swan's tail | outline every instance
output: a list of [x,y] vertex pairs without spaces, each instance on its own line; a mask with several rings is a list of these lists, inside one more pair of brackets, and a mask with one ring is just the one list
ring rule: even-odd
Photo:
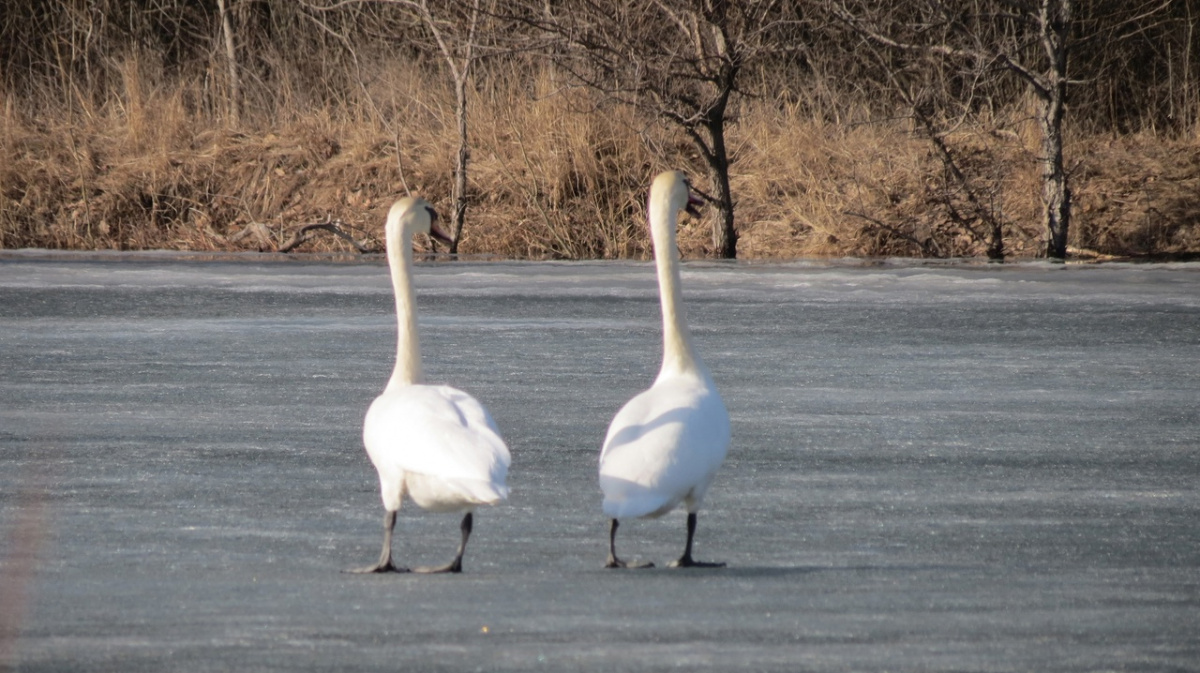
[[509,488],[504,484],[498,484],[494,482],[471,480],[459,480],[455,485],[463,492],[466,497],[477,504],[484,505],[494,505],[506,500],[509,494]]
[[600,479],[601,488],[605,496],[602,506],[603,513],[610,518],[625,518],[656,517],[671,511],[678,503],[678,499],[630,481],[614,477],[602,475]]
[[509,490],[503,482],[465,478],[451,479],[432,478],[410,472],[406,477],[407,494],[416,504],[429,511],[440,512],[461,511],[483,505],[496,505],[507,498]]

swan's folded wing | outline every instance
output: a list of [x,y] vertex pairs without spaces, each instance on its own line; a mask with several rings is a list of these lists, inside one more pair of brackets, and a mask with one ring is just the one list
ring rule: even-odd
[[728,416],[723,403],[714,388],[693,386],[685,382],[678,385],[658,385],[630,400],[615,417],[609,429],[600,459],[600,485],[605,495],[604,510],[608,515],[645,516],[672,507],[698,487],[703,490],[725,457],[730,435]]
[[511,459],[508,449],[486,409],[475,399],[463,392],[446,386],[411,386],[379,396],[368,411],[364,429],[364,442],[373,462],[378,466],[382,461],[404,470],[448,480],[474,481],[489,484],[503,497],[507,495],[506,474]]
[[663,513],[673,508],[679,501],[681,497],[673,497],[674,493],[665,493],[661,489],[647,486],[637,482],[601,473],[600,484],[604,497],[602,510],[606,516],[618,519],[651,516]]

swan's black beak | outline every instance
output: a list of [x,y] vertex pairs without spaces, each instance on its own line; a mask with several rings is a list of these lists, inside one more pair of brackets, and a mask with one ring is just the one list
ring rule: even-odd
[[453,242],[451,238],[438,224],[438,217],[436,211],[430,208],[426,208],[430,218],[430,236],[435,239],[449,245]]
[[448,245],[453,242],[451,237],[443,230],[435,224],[431,225],[430,233],[431,237]]
[[703,199],[698,196],[692,191],[689,188],[688,202],[685,211],[690,215],[699,219],[700,213],[698,207],[705,203]]

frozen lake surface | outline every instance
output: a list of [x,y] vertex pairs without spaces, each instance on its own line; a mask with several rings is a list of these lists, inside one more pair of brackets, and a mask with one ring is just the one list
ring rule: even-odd
[[[609,419],[625,400],[650,384],[658,368],[660,326],[653,267],[645,263],[444,263],[418,266],[417,282],[426,373],[473,393],[490,408],[513,452],[510,502],[478,513],[462,576],[356,576],[339,572],[377,558],[381,515],[376,479],[359,439],[363,414],[392,371],[395,323],[386,266],[382,262],[9,254],[0,258],[0,667],[31,671],[1135,671],[1200,670],[1200,265],[1133,266],[826,264],[750,265],[691,263],[684,268],[684,294],[694,335],[731,411],[734,443],[700,516],[695,556],[729,563],[727,569],[605,571],[606,523],[600,511],[595,461]],[[397,527],[397,561],[408,565],[448,561],[457,542],[459,518],[405,509]],[[661,564],[680,554],[684,515],[676,512],[660,520],[622,522],[621,553]]]

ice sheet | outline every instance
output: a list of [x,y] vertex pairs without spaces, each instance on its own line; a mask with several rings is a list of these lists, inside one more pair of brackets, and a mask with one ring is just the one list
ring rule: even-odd
[[[607,422],[623,401],[652,382],[661,348],[654,268],[648,263],[437,263],[418,266],[417,286],[426,374],[470,391],[490,408],[513,451],[509,503],[479,512],[462,577],[358,576],[338,572],[376,558],[381,514],[374,475],[359,440],[363,413],[390,373],[395,328],[386,265],[254,257],[81,256],[22,253],[0,256],[0,565],[21,636],[0,644],[18,670],[472,670],[499,671],[1187,670],[1200,660],[1200,331],[1200,265],[913,265],[856,261],[788,264],[688,263],[683,274],[688,320],[733,416],[733,448],[701,511],[696,556],[730,563],[724,570],[618,572],[601,570],[607,543],[595,463]],[[398,527],[396,555],[409,565],[446,561],[457,542],[457,520],[405,509]],[[679,513],[654,522],[622,522],[621,545],[627,556],[664,562],[680,553],[684,523]],[[36,573],[13,594],[23,550],[36,552]]]

